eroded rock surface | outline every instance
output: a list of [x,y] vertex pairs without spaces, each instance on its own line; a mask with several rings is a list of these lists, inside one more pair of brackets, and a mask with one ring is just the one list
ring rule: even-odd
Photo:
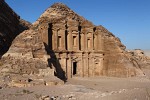
[[[74,65],[67,65],[71,62],[67,61],[65,64],[62,60],[66,60],[62,57],[68,58],[69,56],[72,62],[77,62],[77,76],[109,76],[126,77],[130,77],[138,75],[143,75],[143,73],[140,68],[136,62],[130,60],[130,56],[126,56],[126,50],[125,52],[126,47],[121,43],[120,39],[116,37],[110,32],[102,26],[96,26],[94,25],[89,21],[78,15],[71,10],[66,6],[65,5],[60,3],[56,3],[46,10],[40,17],[33,25],[35,27],[39,26],[38,27],[40,33],[41,33],[43,41],[47,46],[49,46],[47,51],[49,51],[51,57],[53,58],[50,51],[54,52],[57,58],[60,58],[60,64],[64,71],[66,71],[67,75],[70,75],[66,77],[72,77],[71,75],[72,75],[71,71],[65,68],[65,66],[72,67],[73,69]],[[72,39],[77,39],[77,45],[74,46],[74,40]],[[57,37],[61,39],[59,44],[59,39],[56,39]],[[48,34],[53,34],[52,36],[48,36]],[[50,42],[49,39],[53,39]],[[64,56],[60,56],[63,55],[64,53]],[[59,46],[60,43],[60,48]]]
[[[8,50],[9,46],[11,45],[11,46],[8,52],[4,55],[3,56],[0,62],[0,69],[1,79],[0,83],[3,87],[12,86],[16,86],[20,87],[21,86],[25,86],[36,84],[40,84],[40,83],[44,85],[49,84],[56,84],[55,80],[59,81],[56,83],[60,83],[62,82],[58,79],[54,77],[54,71],[50,69],[50,72],[46,72],[48,71],[47,67],[47,63],[44,58],[45,50],[44,44],[43,43],[39,34],[36,30],[31,30],[33,29],[28,30],[26,30],[33,26],[28,22],[20,18],[7,4],[4,0],[0,0],[0,12],[1,10],[0,17],[0,55],[1,55]],[[32,82],[28,82],[28,78],[31,78],[31,76],[33,81]],[[15,37],[15,39],[12,44],[12,40],[14,39]],[[47,71],[43,70],[41,69],[47,69]],[[50,75],[48,76],[43,77],[45,76],[44,75]],[[47,80],[49,76],[50,80]],[[23,33],[20,32],[24,31]],[[17,34],[21,33],[20,35]],[[41,79],[38,78],[41,77]],[[40,80],[43,79],[43,81]]]
[[136,50],[129,50],[127,51],[128,53],[129,58],[130,56],[130,60],[134,61],[134,62],[138,64],[136,65],[140,67],[140,68],[144,73],[147,77],[150,77],[150,57],[146,55],[145,54],[143,50],[139,49],[134,49]]
[[[28,29],[31,24],[30,23],[20,19],[20,18],[7,4],[4,0],[0,0],[0,56],[4,54],[8,49],[11,44],[11,43],[16,36],[21,32],[26,29]],[[27,23],[29,24],[24,24]]]
[[[119,38],[116,37],[110,32],[102,26],[96,26],[91,22],[78,15],[65,5],[61,3],[55,3],[43,13],[40,17],[31,27],[31,28],[23,32],[14,39],[10,48],[7,53],[3,56],[0,64],[1,72],[1,76],[14,75],[14,74],[19,75],[25,75],[40,76],[47,75],[52,77],[54,75],[63,80],[66,81],[66,79],[74,77],[92,77],[97,76],[130,77],[144,75],[143,71],[141,70],[142,64],[139,64],[138,59],[135,59],[139,54],[132,55],[132,52],[128,52],[125,50],[126,48],[121,42]],[[23,23],[26,27],[27,23]],[[50,82],[46,84],[51,84]],[[50,68],[47,70],[45,69]]]

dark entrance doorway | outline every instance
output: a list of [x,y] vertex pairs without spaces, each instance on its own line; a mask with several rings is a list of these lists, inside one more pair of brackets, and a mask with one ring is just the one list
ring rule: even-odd
[[73,75],[76,75],[77,73],[77,62],[73,62]]

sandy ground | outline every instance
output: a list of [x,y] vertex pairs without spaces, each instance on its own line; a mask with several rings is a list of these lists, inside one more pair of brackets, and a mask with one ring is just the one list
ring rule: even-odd
[[21,88],[12,87],[14,88],[8,88],[0,89],[0,100],[150,100],[150,81],[149,77],[145,77],[127,78],[116,78],[100,77],[80,78],[76,78],[78,77],[71,79],[64,85],[54,86],[40,86]]
[[[146,76],[130,78],[124,78],[104,77],[94,77],[86,78],[88,77],[83,78],[79,77],[75,77],[67,81],[64,85],[50,86],[41,86],[27,87],[19,88],[15,87],[7,88],[0,88],[0,100],[150,100],[150,70],[148,69],[143,69],[143,70],[146,75]],[[150,52],[149,50],[145,52],[145,54],[150,56]]]

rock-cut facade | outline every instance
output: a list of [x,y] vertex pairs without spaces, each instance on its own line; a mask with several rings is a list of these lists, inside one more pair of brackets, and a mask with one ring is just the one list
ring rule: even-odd
[[[27,74],[31,75],[40,73],[38,69],[44,69],[48,68],[48,67],[54,71],[54,75],[62,79],[66,79],[74,77],[88,77],[101,76],[130,77],[139,75],[143,75],[143,74],[137,61],[133,59],[128,54],[125,50],[126,47],[121,43],[120,39],[116,37],[110,32],[102,26],[95,26],[89,21],[73,12],[72,10],[65,5],[61,3],[55,3],[43,13],[35,23],[33,23],[30,29],[25,31],[16,37],[13,42],[8,52],[3,56],[3,60],[8,63],[11,67],[11,72]],[[2,67],[6,67],[5,65]]]
[[[43,14],[38,20],[38,29],[41,36],[46,49],[47,53],[49,56],[48,60],[48,64],[50,68],[54,68],[57,75],[57,76],[70,78],[76,76],[84,77],[93,76],[101,76],[106,75],[123,77],[127,77],[134,76],[138,73],[135,71],[137,70],[139,66],[134,65],[134,63],[134,61],[129,61],[129,58],[125,57],[125,46],[121,44],[120,40],[102,26],[96,26],[94,25],[89,21],[78,15],[71,10],[66,6],[65,5],[60,3],[56,3],[46,10]],[[123,60],[120,63],[119,60]]]
[[81,23],[79,21],[71,19],[69,19],[65,21],[61,21],[54,23],[43,22],[39,27],[39,31],[40,33],[47,52],[50,57],[51,58],[48,58],[49,67],[54,68],[58,71],[58,75],[59,73],[61,77],[63,73],[59,72],[59,71],[61,67],[67,77],[68,78],[75,76],[82,76],[80,77],[89,76],[97,76],[102,75],[103,66],[104,54],[103,42],[101,30],[96,27],[95,27],[90,23],[86,21],[85,21]]

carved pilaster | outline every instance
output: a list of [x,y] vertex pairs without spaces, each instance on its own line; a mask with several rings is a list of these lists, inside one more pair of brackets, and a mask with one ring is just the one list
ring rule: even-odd
[[94,44],[94,50],[97,51],[98,49],[98,36],[96,32],[94,35],[94,39],[93,42],[94,40],[93,46]]
[[58,39],[57,30],[53,30],[53,41],[54,39],[53,43],[53,47],[54,49],[52,50],[57,50],[58,49],[58,45],[57,41],[58,43],[57,37]]
[[85,37],[83,33],[81,33],[81,50],[84,51],[85,49],[85,42],[84,41]]
[[39,28],[43,42],[47,45],[48,45],[48,29],[49,27],[47,23],[42,23],[44,24],[41,24],[40,28]]
[[69,41],[69,50],[72,51],[73,49],[73,40],[72,42],[73,38],[72,33],[71,31],[68,31],[69,35],[68,33],[69,36],[68,41],[69,39],[68,43]]

